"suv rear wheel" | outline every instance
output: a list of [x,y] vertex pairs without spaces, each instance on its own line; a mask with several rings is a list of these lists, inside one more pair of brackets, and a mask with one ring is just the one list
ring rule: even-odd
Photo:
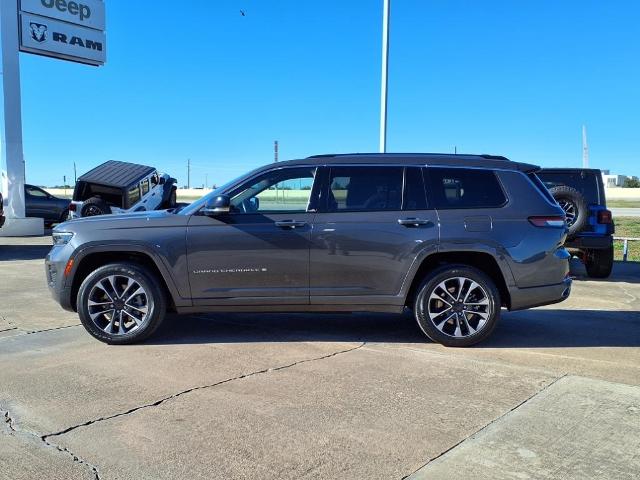
[[589,277],[598,278],[606,278],[610,276],[613,267],[614,253],[613,245],[605,249],[592,249],[585,251],[584,260],[585,268]]
[[574,235],[580,231],[586,226],[588,219],[588,205],[583,195],[577,190],[569,186],[561,185],[548,190],[564,211],[568,229],[568,236]]
[[81,216],[84,217],[102,215],[110,213],[109,205],[102,199],[98,197],[92,197],[85,201],[81,209]]
[[415,298],[414,313],[420,328],[432,340],[447,346],[458,347],[470,346],[481,341],[491,334],[499,320],[501,304],[499,293],[493,281],[483,273],[475,268],[463,265],[450,265],[431,272],[421,285]]
[[139,342],[153,334],[163,321],[166,309],[166,300],[162,290],[143,267],[130,263],[118,263],[106,265],[92,272],[84,281],[79,289],[77,301],[78,311],[82,324],[89,333],[100,341],[110,344],[127,344]]

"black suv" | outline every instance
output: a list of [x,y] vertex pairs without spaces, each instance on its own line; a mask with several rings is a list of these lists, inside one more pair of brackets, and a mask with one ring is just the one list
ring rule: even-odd
[[399,312],[411,308],[422,331],[433,340],[449,346],[467,346],[486,338],[495,328],[502,307],[515,310],[563,301],[570,293],[568,253],[562,246],[567,234],[564,213],[535,174],[537,167],[487,155],[409,154],[356,154],[319,156],[267,165],[236,179],[181,210],[136,213],[80,219],[60,225],[53,232],[54,245],[46,260],[46,277],[54,297],[64,308],[77,311],[85,328],[100,341],[117,344],[139,341],[154,333],[167,310],[183,313],[220,311],[339,312]]
[[538,176],[545,184],[549,188],[550,192],[565,212],[568,226],[568,236],[565,246],[583,261],[588,275],[595,278],[607,278],[611,273],[614,259],[613,236],[615,228],[611,213],[606,206],[605,191],[601,171],[597,169],[543,169],[538,172]]

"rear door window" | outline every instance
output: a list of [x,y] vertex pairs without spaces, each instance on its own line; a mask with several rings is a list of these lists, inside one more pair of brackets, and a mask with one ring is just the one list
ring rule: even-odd
[[142,181],[140,185],[141,189],[142,196],[146,195],[149,191],[149,179],[146,179]]
[[128,190],[128,206],[129,208],[133,207],[135,203],[137,203],[140,199],[141,198],[139,185],[135,184],[137,185],[133,187]]
[[505,205],[507,200],[499,181],[492,170],[464,168],[451,168],[429,167],[428,171],[430,192],[436,209],[464,209],[499,208]]
[[376,211],[401,210],[402,202],[402,194],[404,167],[346,166],[344,167],[332,167],[330,172],[328,202],[327,210],[331,212],[350,211]]

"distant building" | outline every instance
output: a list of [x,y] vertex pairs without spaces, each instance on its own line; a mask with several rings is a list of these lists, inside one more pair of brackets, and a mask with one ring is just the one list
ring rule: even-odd
[[607,173],[602,172],[602,177],[605,188],[618,187],[623,187],[625,180],[630,177],[622,175],[609,174],[607,170]]

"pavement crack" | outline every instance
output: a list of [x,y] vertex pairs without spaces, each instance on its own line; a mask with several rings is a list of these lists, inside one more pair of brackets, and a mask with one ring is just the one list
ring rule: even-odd
[[80,428],[86,427],[104,421],[132,414],[140,410],[149,408],[156,407],[168,401],[195,391],[212,388],[221,385],[255,376],[272,372],[280,371],[294,367],[301,364],[325,360],[343,354],[355,351],[365,346],[367,342],[363,342],[357,346],[341,350],[317,357],[300,360],[292,363],[275,367],[270,367],[229,378],[209,384],[192,387],[164,397],[154,402],[137,406],[122,412],[90,420],[53,433],[46,434],[41,437],[42,441],[50,445],[56,446],[47,442],[49,438],[66,434]]
[[80,322],[79,324],[68,325],[64,326],[49,328],[48,329],[36,330],[26,331],[25,334],[28,335],[36,334],[65,329],[81,326]]
[[35,438],[43,442],[46,447],[53,448],[66,455],[71,457],[73,461],[88,468],[93,476],[95,480],[100,480],[98,468],[80,457],[66,448],[55,445],[47,441],[44,437],[30,431],[24,430],[17,428],[15,420],[10,415],[9,411],[0,410],[3,414],[4,421],[8,428],[12,434],[27,435]]
[[479,434],[514,411],[518,409],[540,394],[548,389],[559,381],[568,376],[570,373],[565,373],[531,395],[521,402],[487,424],[478,430],[462,439],[450,447],[438,454],[432,457],[425,463],[408,475],[403,476],[401,480],[409,479],[418,472],[434,461],[438,459],[457,447],[467,440],[472,438]]

